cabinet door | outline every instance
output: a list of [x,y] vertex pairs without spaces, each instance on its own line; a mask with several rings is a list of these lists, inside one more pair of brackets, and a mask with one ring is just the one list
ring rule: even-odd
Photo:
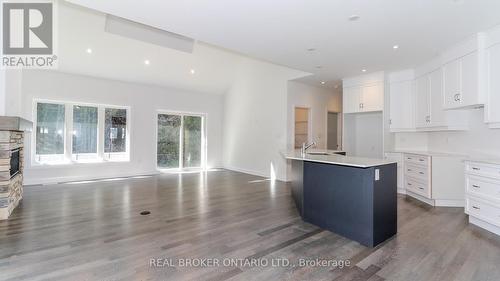
[[361,110],[360,102],[361,88],[360,86],[355,86],[353,87],[344,88],[343,91],[343,109],[344,113],[351,113],[360,112]]
[[413,95],[413,81],[403,81],[399,82],[390,83],[390,129],[413,129],[413,106],[414,102]]
[[430,93],[430,89],[429,76],[425,74],[424,76],[417,78],[415,84],[416,88],[415,107],[415,123],[416,127],[425,127],[429,126],[430,118],[429,106],[430,102],[429,97]]
[[444,65],[444,108],[451,108],[460,107],[461,103],[460,101],[461,91],[461,59],[456,60],[448,63]]
[[446,113],[443,107],[443,76],[442,69],[434,71],[429,74],[430,88],[430,126],[446,126]]
[[383,110],[383,83],[375,83],[377,84],[366,85],[362,87],[361,93],[361,97],[362,111],[366,112],[373,111],[379,111]]
[[500,43],[489,48],[487,56],[488,70],[487,82],[488,84],[487,117],[487,121],[493,123],[500,122],[500,63]]
[[461,60],[461,93],[460,98],[462,106],[467,106],[479,104],[478,79],[478,54],[479,53],[475,52],[465,56]]

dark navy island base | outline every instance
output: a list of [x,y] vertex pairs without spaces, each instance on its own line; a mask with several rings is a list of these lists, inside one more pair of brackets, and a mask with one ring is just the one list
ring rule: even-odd
[[397,164],[394,163],[364,168],[297,160],[292,160],[293,180],[292,185],[292,195],[300,214],[305,221],[336,233],[370,247],[374,247],[392,237],[397,233]]

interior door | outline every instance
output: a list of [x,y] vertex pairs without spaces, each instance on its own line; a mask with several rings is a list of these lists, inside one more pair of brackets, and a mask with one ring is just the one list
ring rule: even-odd
[[430,100],[429,98],[430,90],[429,78],[427,74],[423,76],[416,79],[415,114],[415,121],[416,127],[425,127],[429,126],[430,112],[429,108]]
[[383,83],[377,83],[375,84],[367,85],[363,86],[361,91],[361,95],[362,111],[366,112],[375,111],[381,111],[383,107]]
[[327,149],[332,150],[337,150],[339,149],[338,140],[338,131],[339,133],[338,126],[338,113],[329,112],[328,114],[327,127]]

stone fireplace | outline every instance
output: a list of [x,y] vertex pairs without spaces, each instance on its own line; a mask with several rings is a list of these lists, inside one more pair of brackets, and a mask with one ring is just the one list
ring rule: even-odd
[[23,192],[23,179],[24,157],[24,133],[32,130],[32,123],[19,117],[12,117],[0,116],[0,220],[6,220],[18,205],[22,198]]

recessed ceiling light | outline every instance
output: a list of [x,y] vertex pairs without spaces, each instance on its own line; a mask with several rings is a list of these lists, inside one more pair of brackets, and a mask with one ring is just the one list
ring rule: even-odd
[[395,45],[394,44],[393,49],[398,49],[399,47],[399,45]]
[[194,69],[190,69],[190,73],[193,74],[195,74],[195,70]]
[[144,64],[146,65],[150,65],[150,61],[148,60],[144,60]]
[[87,48],[86,51],[89,55],[90,54],[92,53],[92,49],[91,48]]
[[360,16],[358,15],[352,15],[347,19],[350,21],[356,21],[360,19]]
[[364,72],[368,71],[365,69],[360,70],[363,72]]
[[327,83],[324,81],[319,82],[323,85]]

